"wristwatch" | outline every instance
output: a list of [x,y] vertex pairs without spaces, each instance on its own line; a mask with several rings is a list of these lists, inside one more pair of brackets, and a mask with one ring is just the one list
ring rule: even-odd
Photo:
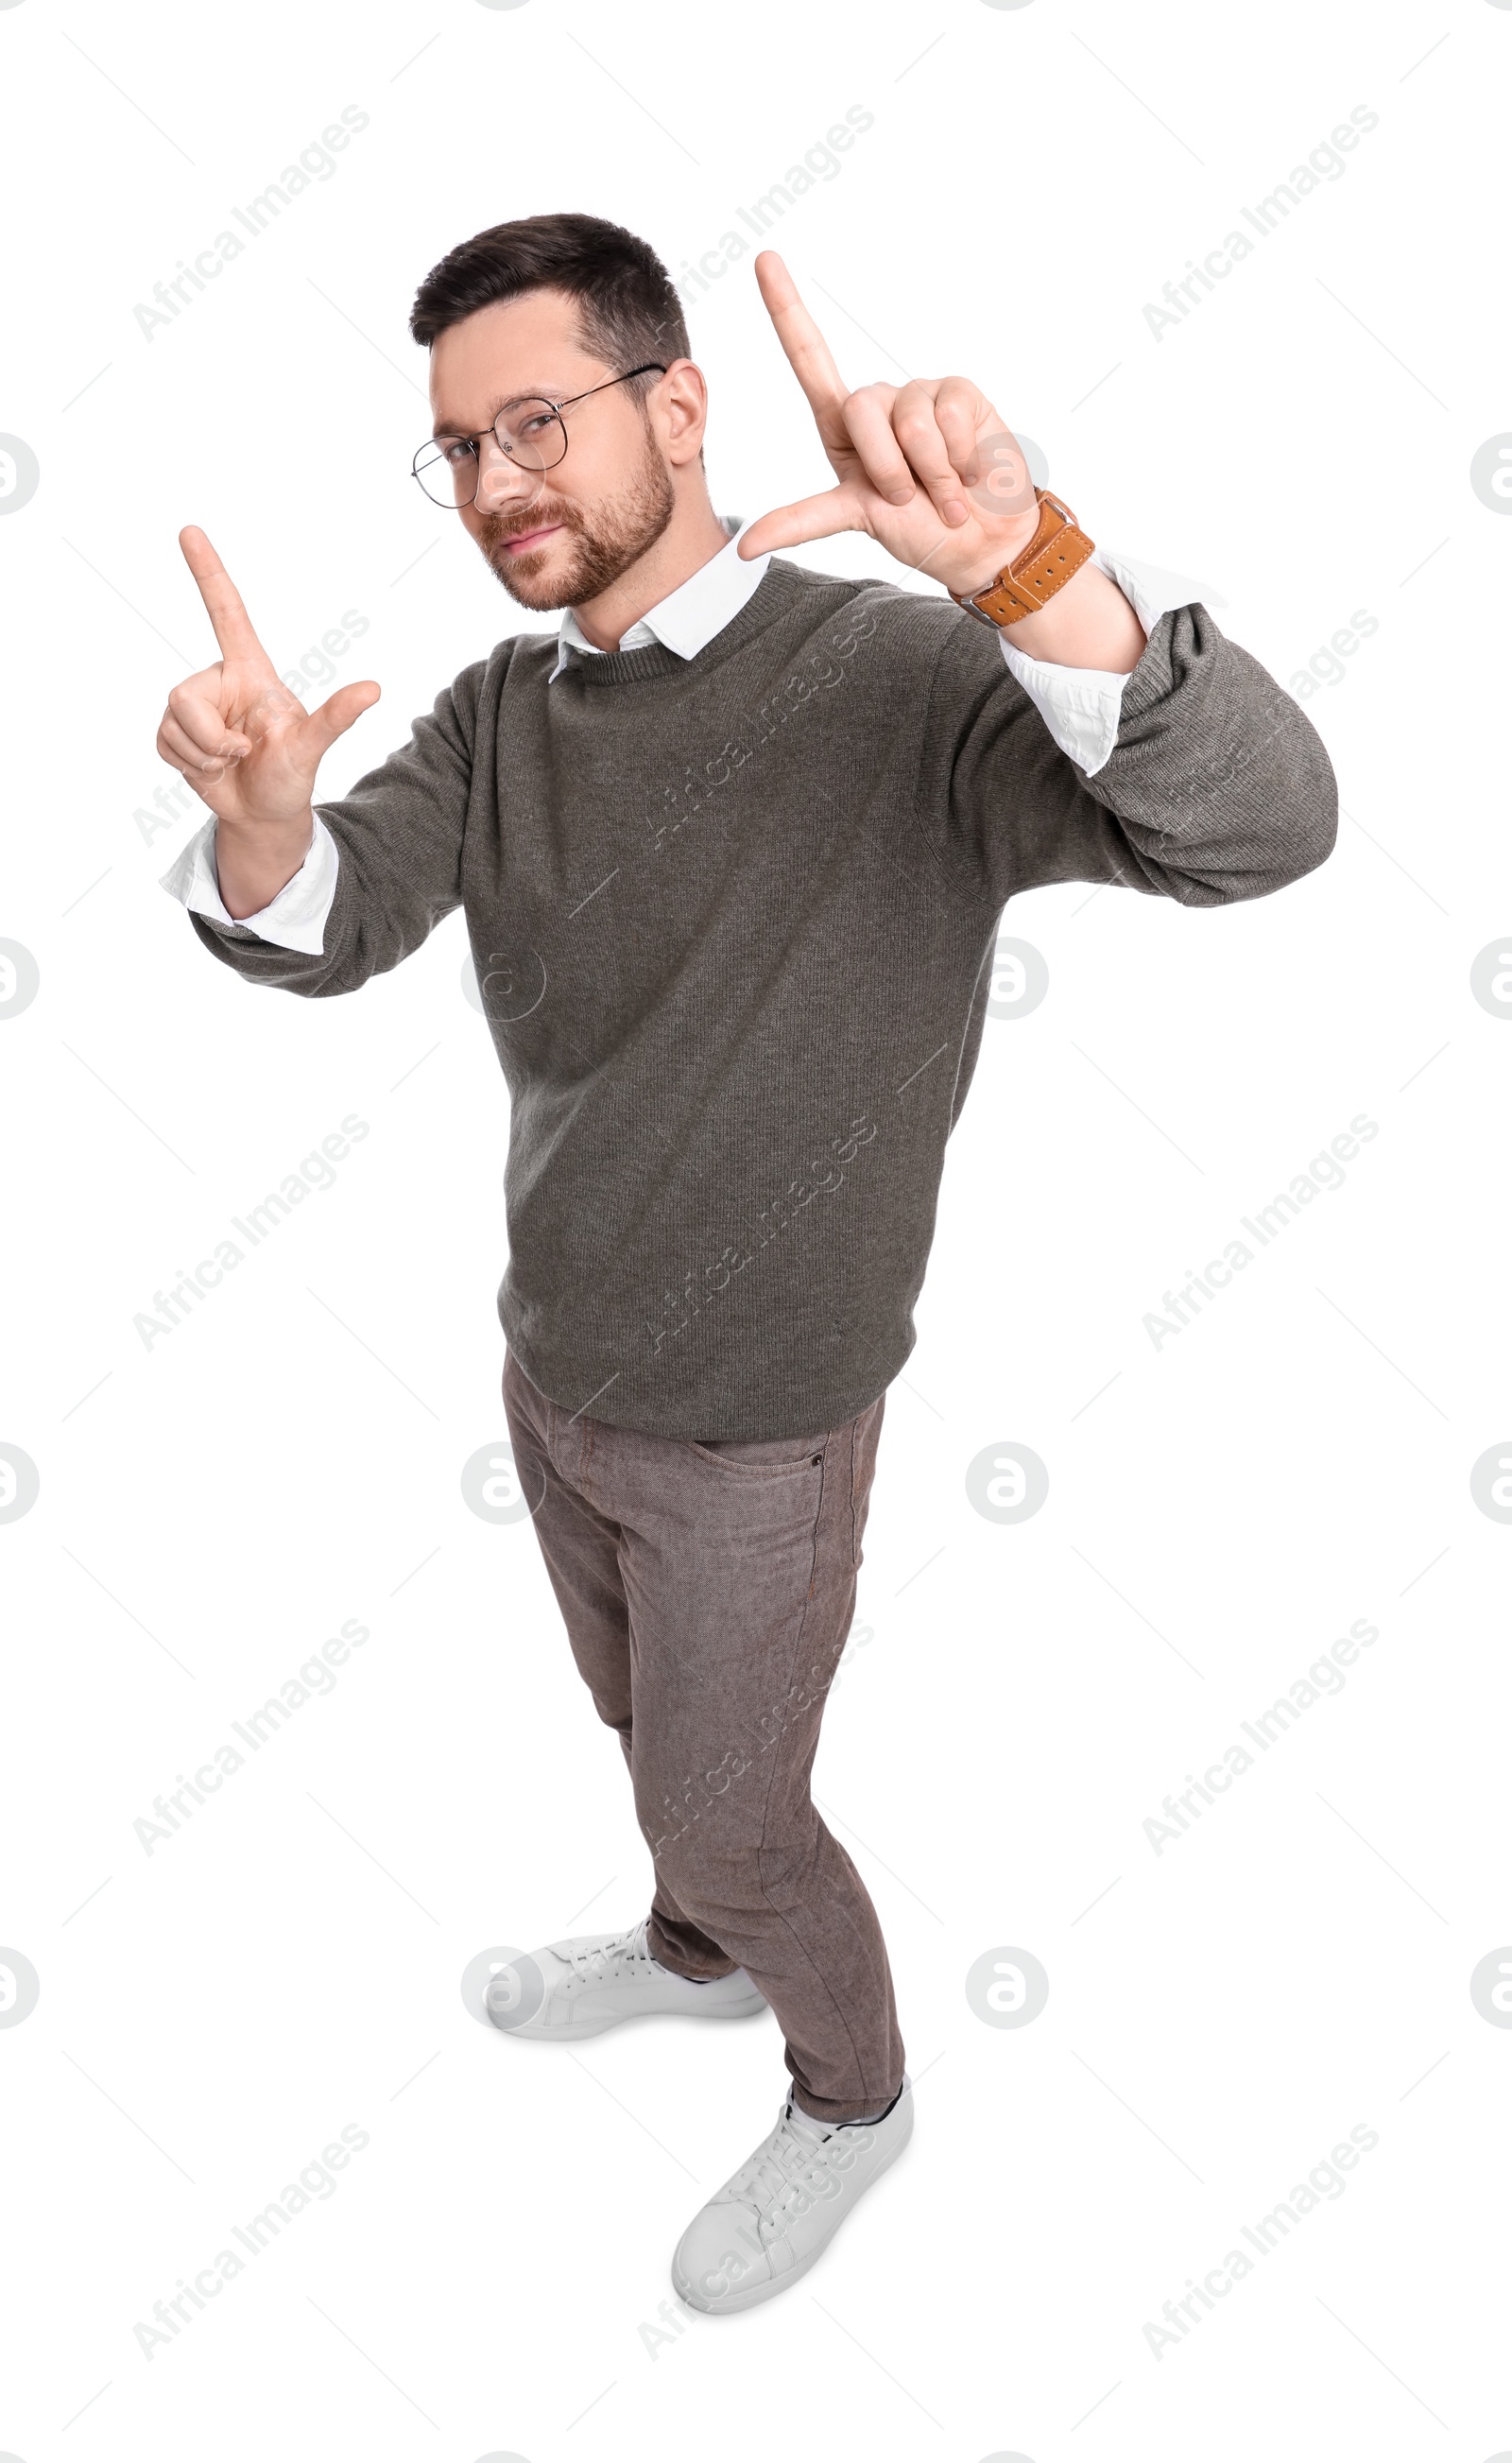
[[951,594],[968,613],[999,629],[1007,628],[1044,606],[1075,574],[1093,552],[1094,542],[1078,527],[1072,512],[1048,489],[1035,488],[1041,516],[1034,535],[1026,547],[985,588],[965,597]]

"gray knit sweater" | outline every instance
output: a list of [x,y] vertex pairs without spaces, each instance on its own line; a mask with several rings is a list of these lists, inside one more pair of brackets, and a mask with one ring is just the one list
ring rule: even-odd
[[771,1438],[817,1433],[856,1413],[893,1379],[910,1353],[945,1149],[978,1058],[999,917],[1013,894],[1044,883],[1111,881],[1197,906],[1265,895],[1322,862],[1335,839],[1335,782],[1324,746],[1298,706],[1195,603],[1161,617],[1125,690],[1115,749],[1091,779],[1057,747],[987,631],[946,599],[814,574],[777,558],[738,617],[688,662],[659,645],[575,660],[549,688],[555,637],[513,636],[458,676],[399,750],[321,812],[339,848],[339,880],[321,956],[299,955],[195,916],[194,927],[214,953],[252,981],[315,996],[348,992],[400,961],[461,904],[512,1111],[505,1184],[510,1253],[498,1301],[507,1340],[532,1382],[568,1410],[672,1437]]

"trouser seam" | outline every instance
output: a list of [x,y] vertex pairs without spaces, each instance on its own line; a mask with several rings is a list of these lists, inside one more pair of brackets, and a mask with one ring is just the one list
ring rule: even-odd
[[[834,1994],[832,1985],[794,1929],[789,1918],[771,1899],[763,1869],[771,1796],[779,1765],[774,1762],[764,1799],[761,1835],[756,1847],[757,1876],[765,1902],[823,1989],[845,2034],[866,2093],[864,2065],[846,2013]],[[794,1641],[788,1672],[788,1693],[794,1689],[796,1665],[807,1632],[810,1608],[816,1589],[831,1441],[827,1434],[821,1461],[820,1493],[814,1518],[810,1580]]]

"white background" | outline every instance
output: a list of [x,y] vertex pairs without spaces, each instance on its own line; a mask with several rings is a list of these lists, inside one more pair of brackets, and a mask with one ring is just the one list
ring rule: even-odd
[[[10,1334],[1,1437],[38,1465],[38,1502],[0,1530],[8,1588],[1,1935],[40,1975],[35,2012],[0,2037],[6,2111],[3,2447],[24,2461],[194,2453],[566,2458],[853,2450],[886,2458],[1485,2457],[1512,2447],[1505,2345],[1511,2037],[1472,2006],[1470,1971],[1512,1936],[1506,1768],[1508,1527],[1476,1509],[1470,1466],[1509,1435],[1504,1093],[1512,1027],[1471,998],[1471,961],[1509,926],[1503,595],[1512,527],[1472,490],[1471,455],[1511,425],[1503,248],[1510,11],[1479,0],[1215,11],[1197,0],[687,10],[445,1],[212,10],[25,0],[3,10],[7,349],[0,425],[37,455],[36,495],[1,523],[10,842],[0,931],[36,958],[38,996],[6,1022]],[[659,2020],[566,2055],[507,2041],[465,2016],[457,1984],[477,1951],[635,1920],[650,1881],[619,1755],[574,1673],[529,1523],[492,1527],[464,1504],[460,1466],[505,1432],[498,1394],[506,1100],[452,917],[405,968],[337,1002],[255,991],[209,958],[157,882],[192,822],[146,838],[164,694],[214,648],[175,534],[205,525],[281,667],[356,608],[370,629],[335,667],[384,688],[321,776],[338,794],[519,614],[405,475],[429,416],[405,318],[418,279],[457,240],[508,216],[572,206],[627,222],[679,269],[857,103],[875,124],[786,217],[779,239],[851,381],[967,369],[1031,438],[1092,536],[1199,578],[1226,628],[1288,686],[1359,608],[1378,628],[1310,697],[1348,815],[1329,863],[1277,898],[1211,913],[1072,885],[1018,901],[1004,924],[1047,957],[1051,990],[1031,1017],[992,1023],[948,1165],[916,1351],[889,1397],[852,1655],[829,1711],[815,1788],[878,1900],[919,2106],[914,2146],[802,2287],[743,2319],[655,2325],[682,2225],[767,2129],[786,2083],[774,2021],[706,2035]],[[746,254],[689,314],[715,403],[707,462],[719,510],[747,515],[825,483],[811,424],[761,309]],[[371,1628],[338,1681],[149,1857],[132,1827],[348,1618]],[[351,1112],[371,1124],[337,1176],[149,1350],[132,1320]],[[1156,1350],[1140,1320],[1363,1111],[1379,1135],[1195,1323]],[[1380,1639],[1234,1789],[1157,1857],[1142,1826],[1358,1618]],[[132,312],[351,103],[371,118],[337,164],[150,341]],[[281,2239],[149,2360],[132,2331],[350,2124],[371,2142]],[[1362,104],[1380,124],[1215,294],[1156,340],[1143,308]],[[1380,2143],[1235,2292],[1157,2358],[1142,2330],[1360,2124]],[[973,1960],[1009,1945],[1044,1962],[1049,2004],[1026,2029],[983,2025],[962,1989]],[[1018,1527],[972,1511],[965,1465],[1010,1440],[1048,1464],[1048,1503]],[[837,538],[798,560],[907,579],[866,541]]]

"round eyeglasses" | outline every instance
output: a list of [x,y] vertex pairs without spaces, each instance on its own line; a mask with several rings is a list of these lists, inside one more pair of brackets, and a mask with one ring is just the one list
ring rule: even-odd
[[664,363],[645,363],[577,395],[554,402],[544,398],[526,398],[506,404],[490,427],[472,435],[441,434],[426,441],[413,458],[412,474],[429,500],[446,509],[466,509],[476,501],[481,478],[483,442],[491,434],[501,453],[522,469],[538,474],[561,463],[570,443],[562,412],[578,402],[646,373],[665,373]]

